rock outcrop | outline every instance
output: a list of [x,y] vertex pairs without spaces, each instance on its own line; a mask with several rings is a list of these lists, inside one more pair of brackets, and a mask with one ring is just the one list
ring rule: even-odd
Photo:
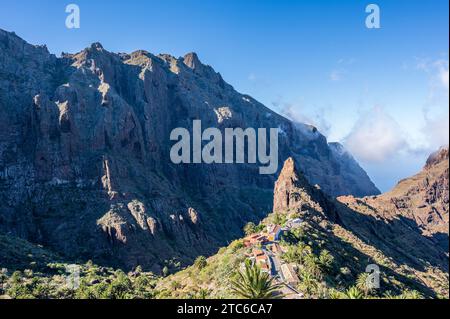
[[[315,238],[320,238],[336,251],[336,258],[339,258],[341,267],[347,267],[355,272],[362,272],[367,265],[373,263],[398,276],[415,278],[413,284],[428,293],[436,292],[448,296],[448,266],[448,149],[443,149],[438,153],[432,155],[423,171],[414,177],[401,181],[393,191],[377,197],[356,198],[352,196],[340,197],[336,200],[326,195],[319,187],[310,185],[299,169],[299,165],[291,158],[286,161],[275,186],[273,212],[299,218],[304,222],[304,232],[318,232],[323,235]],[[431,222],[434,218],[435,214],[440,217],[436,223]],[[427,211],[429,217],[422,216]]]
[[285,162],[274,188],[274,199],[273,212],[287,214],[292,212],[301,214],[303,217],[308,216],[323,217],[330,221],[335,221],[336,216],[336,209],[332,199],[321,190],[319,185],[312,186],[307,180],[302,172],[298,168],[293,158],[288,158]]
[[128,54],[110,53],[98,42],[76,54],[63,54],[60,58],[50,54],[46,47],[30,45],[14,34],[0,30],[0,231],[43,244],[66,257],[76,259],[92,259],[96,262],[127,268],[140,264],[146,268],[160,269],[166,260],[176,259],[188,264],[198,255],[211,253],[229,239],[239,236],[245,223],[262,217],[272,206],[271,195],[275,176],[259,175],[257,164],[225,165],[173,165],[170,160],[170,132],[179,126],[191,130],[193,119],[201,119],[204,127],[216,127],[223,131],[228,127],[280,128],[279,162],[291,156],[302,165],[306,178],[313,184],[319,184],[324,192],[332,196],[352,194],[358,196],[378,194],[378,190],[359,166],[350,165],[329,146],[325,138],[314,127],[294,123],[273,112],[249,96],[240,94],[209,66],[202,64],[194,52],[181,58],[138,51]]
[[422,171],[414,176],[402,180],[390,191],[380,196],[373,196],[357,199],[350,197],[339,197],[341,201],[359,210],[363,210],[370,214],[374,212],[389,220],[394,220],[400,218],[411,221],[423,235],[431,238],[448,252],[449,217],[449,162],[448,147],[443,147],[429,157]]

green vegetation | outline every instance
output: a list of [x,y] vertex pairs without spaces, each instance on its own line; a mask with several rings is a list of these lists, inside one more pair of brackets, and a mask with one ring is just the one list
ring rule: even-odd
[[363,291],[362,293],[357,287],[353,286],[349,288],[348,288],[346,292],[345,293],[345,298],[348,299],[364,299],[365,295],[364,297]]
[[244,270],[237,273],[236,277],[237,278],[231,281],[232,289],[236,294],[239,297],[247,299],[269,299],[274,298],[274,293],[279,289],[279,285],[273,284],[273,279],[266,273],[262,272],[260,268],[256,264],[252,264],[248,259],[245,263]]
[[[235,240],[227,247],[221,248],[217,254],[211,257],[198,256],[192,266],[180,271],[181,267],[179,260],[169,260],[164,263],[161,273],[162,277],[143,271],[141,267],[127,273],[121,270],[99,266],[91,262],[79,266],[79,285],[72,286],[66,281],[69,275],[68,264],[57,262],[60,258],[48,252],[42,247],[31,244],[25,241],[0,235],[0,255],[2,263],[0,267],[0,298],[59,299],[109,299],[186,298],[200,299],[213,298],[269,298],[280,297],[280,287],[275,284],[270,276],[248,260],[253,248],[244,246],[243,240]],[[401,277],[389,267],[383,267],[379,262],[387,258],[378,252],[367,255],[358,252],[329,231],[311,223],[304,223],[300,226],[284,233],[280,242],[281,250],[278,254],[297,274],[298,279],[297,290],[306,298],[356,299],[371,298],[402,299],[420,299],[428,296],[411,284],[415,278],[414,273]],[[381,289],[373,289],[368,280],[368,274],[364,272],[367,262],[381,265]],[[247,234],[257,233],[264,229],[265,225],[274,221],[285,222],[285,217],[278,214],[272,214],[258,225],[251,223],[246,225],[245,230]],[[374,256],[372,261],[368,256]]]
[[243,230],[244,230],[245,235],[248,236],[253,234],[257,232],[257,230],[256,225],[252,222],[250,222],[245,225]]
[[399,295],[395,295],[390,292],[391,291],[386,292],[383,296],[383,298],[388,299],[424,299],[423,295],[417,291],[407,289]]
[[365,296],[368,296],[373,292],[374,288],[370,285],[368,281],[369,277],[369,273],[361,273],[358,277],[356,283],[356,288],[357,288],[362,292],[363,292]]
[[247,236],[257,233],[263,230],[266,227],[262,224],[256,225],[252,222],[250,222],[245,225],[243,231],[244,229],[244,234]]
[[168,267],[166,266],[164,266],[162,270],[162,273],[164,277],[167,277],[169,275],[170,271]]
[[[245,253],[248,253],[248,248],[244,247],[242,240],[236,240],[227,247],[221,248],[217,254],[207,259],[206,262],[194,263],[194,265],[160,280],[155,289],[156,298],[199,299],[212,298],[216,299],[221,298],[235,298],[236,296],[231,287],[231,281],[236,277],[236,271],[246,259]],[[202,257],[199,261],[204,259]]]
[[49,264],[46,273],[36,273],[31,270],[16,271],[8,278],[3,280],[3,294],[9,298],[20,299],[129,299],[141,299],[154,297],[154,288],[157,282],[157,278],[151,273],[142,272],[139,267],[134,271],[127,274],[120,270],[114,270],[110,268],[100,267],[88,262],[87,264],[79,266],[79,285],[75,282],[69,284],[68,279],[71,275],[67,270],[67,264]]
[[283,226],[286,224],[287,220],[287,216],[284,214],[276,213],[274,213],[270,215],[270,219],[272,224]]
[[198,256],[194,263],[194,265],[195,267],[200,270],[206,267],[207,265],[207,261],[206,257],[202,256]]

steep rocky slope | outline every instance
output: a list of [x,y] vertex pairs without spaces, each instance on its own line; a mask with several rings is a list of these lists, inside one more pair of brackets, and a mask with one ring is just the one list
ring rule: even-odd
[[76,54],[64,54],[59,58],[50,54],[44,46],[30,45],[12,33],[0,30],[0,231],[42,244],[68,258],[85,260],[92,259],[101,264],[130,268],[138,264],[158,272],[166,261],[175,258],[186,264],[199,254],[209,254],[228,240],[240,235],[242,227],[247,221],[260,219],[272,206],[271,197],[275,176],[258,174],[258,166],[251,164],[227,165],[174,165],[169,160],[171,130],[177,127],[192,128],[193,119],[201,119],[204,127],[216,127],[223,130],[228,127],[279,128],[280,162],[292,155],[302,166],[309,181],[320,185],[326,193],[334,196],[351,194],[357,196],[379,194],[377,189],[362,169],[334,146],[329,146],[325,138],[314,127],[293,123],[273,112],[249,96],[238,93],[209,66],[202,64],[193,52],[179,59],[168,55],[156,56],[144,51],[122,54],[110,53],[97,43]]
[[[403,198],[405,210],[397,211],[395,204],[387,205],[385,199],[391,198],[395,191],[380,196],[380,201],[377,206],[370,205],[375,197],[359,199],[351,197],[341,197],[335,200],[327,196],[318,186],[312,187],[300,172],[296,169],[294,160],[288,159],[275,186],[274,201],[274,211],[286,214],[296,212],[315,229],[319,229],[324,232],[331,231],[327,240],[341,242],[338,246],[347,251],[341,263],[352,269],[363,271],[368,264],[375,263],[398,276],[411,279],[417,284],[425,286],[419,289],[425,292],[427,288],[444,295],[448,295],[448,247],[439,246],[440,241],[434,237],[426,236],[422,233],[423,224],[409,217],[415,213],[414,209],[409,210],[405,207],[415,207],[417,197]],[[433,169],[427,164],[429,182],[433,189],[438,189],[442,190],[433,203],[429,202],[440,216],[448,216],[448,179],[448,154],[447,150],[442,150],[447,157],[439,155],[441,167]],[[440,227],[445,233],[438,233],[443,236],[448,244],[448,225]],[[430,170],[435,173],[436,180],[432,182]],[[412,178],[416,179],[422,173]],[[430,189],[425,194],[431,194]],[[405,180],[398,184],[404,184]]]
[[[300,169],[301,165],[291,158],[286,161],[275,186],[273,214],[263,220],[259,228],[275,223],[286,225],[294,218],[302,220],[299,228],[284,231],[280,242],[282,259],[293,264],[300,279],[296,288],[304,298],[352,298],[363,295],[366,266],[377,265],[380,270],[380,288],[366,293],[365,298],[415,298],[419,295],[411,292],[416,291],[425,297],[439,297],[448,298],[448,251],[437,245],[435,239],[422,234],[418,225],[404,217],[400,212],[392,211],[386,216],[386,208],[379,211],[372,207],[369,214],[367,209],[363,209],[364,199],[353,199],[361,205],[351,205],[342,198],[338,201],[325,194],[318,185],[313,186],[309,183]],[[219,298],[233,297],[230,280],[246,258],[252,255],[252,248],[245,247],[242,239],[235,241],[215,255],[207,259],[203,269],[195,265],[162,280],[157,286],[161,297],[174,297],[179,298],[207,291],[210,297]],[[321,264],[325,250],[330,254],[332,262],[325,269]],[[430,160],[426,167],[430,168]]]

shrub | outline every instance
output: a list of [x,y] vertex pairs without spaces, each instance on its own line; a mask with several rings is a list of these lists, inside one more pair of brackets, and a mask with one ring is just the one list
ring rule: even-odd
[[162,270],[162,273],[164,277],[167,277],[169,275],[170,271],[168,267],[166,266],[164,266]]
[[194,265],[196,268],[200,270],[206,267],[207,265],[207,261],[206,257],[202,256],[198,256],[200,257],[197,257],[194,263]]
[[345,298],[348,299],[364,299],[364,295],[357,287],[353,286],[346,290],[345,294]]
[[244,230],[245,235],[248,236],[253,234],[257,232],[257,228],[255,224],[252,222],[250,222],[245,225],[243,230]]
[[331,268],[334,261],[334,257],[332,256],[328,250],[322,250],[319,256],[319,262],[323,270],[328,270]]

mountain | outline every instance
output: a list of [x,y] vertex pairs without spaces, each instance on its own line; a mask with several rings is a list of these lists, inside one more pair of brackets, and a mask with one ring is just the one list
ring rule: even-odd
[[[244,262],[249,259],[259,264],[280,286],[275,293],[284,298],[331,298],[335,299],[386,298],[413,299],[422,298],[448,298],[448,253],[439,246],[434,238],[423,233],[419,224],[406,218],[401,212],[371,209],[363,202],[369,198],[352,199],[346,197],[334,199],[322,191],[320,186],[310,184],[300,169],[300,164],[290,157],[285,163],[274,188],[273,213],[263,219],[259,225],[249,224],[245,227],[248,236],[234,241],[207,259],[200,255],[192,266],[172,274],[167,266],[163,271],[164,277],[158,277],[138,267],[127,273],[91,263],[72,265],[78,267],[80,275],[80,286],[74,289],[68,288],[65,284],[69,266],[64,260],[43,248],[14,237],[0,235],[0,254],[2,266],[9,265],[10,269],[2,269],[0,273],[0,298],[197,298],[232,298],[239,297],[233,289],[233,283]],[[445,160],[445,149],[428,159],[426,170],[438,167]],[[372,271],[379,268],[379,288],[368,285],[368,270]],[[276,228],[280,230],[279,235],[275,235]],[[14,268],[25,270],[14,272]]]
[[380,216],[390,221],[400,219],[412,224],[415,230],[427,237],[431,239],[444,250],[448,252],[449,216],[449,162],[448,145],[430,155],[422,171],[414,176],[402,180],[390,191],[380,196],[374,196],[357,199],[351,196],[341,197],[339,199],[353,208],[371,215]]
[[[273,212],[289,213],[293,211],[315,228],[325,232],[332,228],[337,241],[350,242],[356,250],[352,255],[364,253],[373,263],[386,266],[389,270],[405,276],[409,272],[413,273],[417,282],[422,283],[436,291],[442,292],[440,285],[444,280],[436,282],[429,278],[430,273],[440,273],[443,279],[448,275],[448,157],[448,149],[442,149],[439,153],[431,156],[424,171],[411,178],[401,181],[393,191],[380,196],[368,197],[360,199],[352,197],[340,197],[336,200],[329,197],[318,187],[312,187],[296,168],[293,159],[287,160],[275,187]],[[434,215],[442,217],[435,223],[424,225],[422,220],[433,220]],[[439,229],[438,236],[429,236],[431,229]],[[384,255],[385,261],[373,258],[378,254]],[[424,212],[428,212],[428,217],[423,216]],[[401,199],[404,205],[398,205]],[[438,244],[447,242],[447,246]],[[433,162],[432,158],[438,158]],[[332,235],[328,240],[332,241]],[[365,263],[364,267],[371,263]]]
[[[233,275],[244,261],[256,254],[260,256],[265,255],[269,262],[260,262],[269,266],[269,272],[284,288],[280,289],[285,298],[387,298],[448,297],[448,248],[441,247],[437,238],[428,235],[437,223],[428,224],[427,232],[421,218],[410,218],[415,214],[422,214],[424,210],[414,211],[420,193],[430,206],[430,216],[448,216],[448,158],[448,150],[443,149],[430,157],[424,171],[413,177],[400,182],[394,191],[375,197],[365,198],[343,197],[335,199],[326,194],[318,185],[314,186],[310,184],[301,170],[302,165],[290,157],[286,162],[275,184],[273,212],[252,230],[257,236],[235,241],[215,255],[207,259],[199,270],[199,263],[162,280],[157,287],[163,295],[180,298],[197,291],[208,291],[211,297],[218,298],[235,297],[231,288]],[[367,268],[380,270],[380,285],[378,289],[367,288]],[[394,204],[383,206],[388,198],[397,198],[401,194],[409,194],[407,198],[403,197],[405,207],[413,207],[412,211],[398,210]],[[281,226],[283,231],[280,239],[274,244],[266,239],[274,224]],[[448,225],[438,226],[439,231],[443,230],[448,244]],[[247,244],[256,238],[253,248]],[[293,273],[286,274],[285,269],[293,269]],[[380,199],[375,207],[370,204]],[[257,263],[264,257],[257,257]],[[418,190],[417,185],[425,186]]]
[[225,165],[221,164],[173,164],[170,160],[170,132],[178,126],[192,131],[193,120],[201,119],[203,127],[218,127],[223,133],[226,128],[279,128],[279,163],[291,156],[302,165],[307,179],[313,184],[318,184],[330,196],[349,195],[362,196],[380,194],[367,175],[341,147],[331,144],[312,126],[294,123],[275,113],[251,97],[239,93],[209,66],[203,64],[194,52],[178,59],[167,54],[155,55],[145,51],[119,54],[108,52],[98,42],[76,54],[63,53],[60,58],[50,54],[45,46],[30,45],[13,33],[0,30],[0,232],[41,244],[67,259],[84,261],[91,259],[100,264],[130,269],[138,265],[156,271],[167,265],[189,263],[200,254],[211,254],[228,241],[241,235],[242,226],[247,222],[260,220],[272,206],[272,193],[276,175],[260,175],[256,164]]

